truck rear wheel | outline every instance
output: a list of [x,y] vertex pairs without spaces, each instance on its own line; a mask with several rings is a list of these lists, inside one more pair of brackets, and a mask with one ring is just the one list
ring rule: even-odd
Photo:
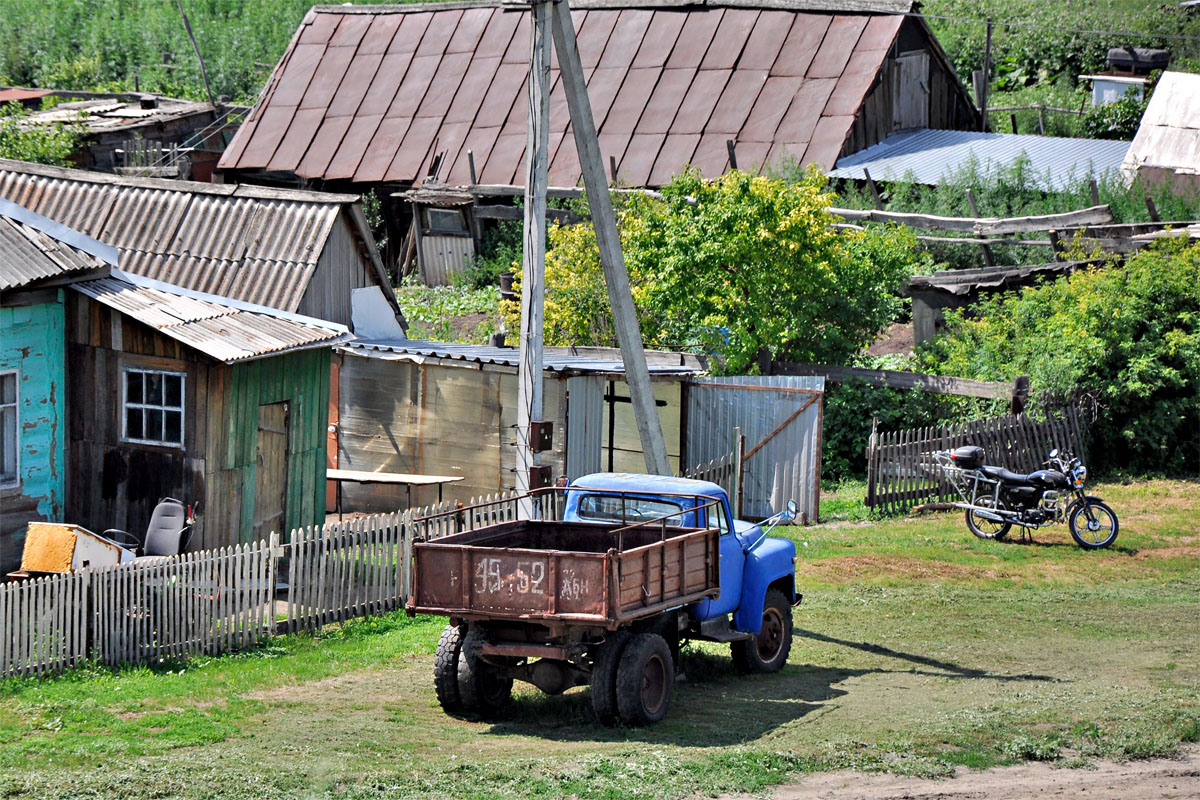
[[756,637],[746,640],[736,641],[731,644],[731,654],[736,668],[743,673],[771,673],[779,670],[786,664],[792,641],[792,621],[791,608],[784,594],[776,589],[769,589],[765,597],[762,627]]
[[457,626],[448,625],[443,631],[439,639],[435,654],[434,671],[434,686],[437,699],[445,712],[454,713],[463,709],[458,686],[458,669],[463,635]]
[[597,719],[604,725],[615,725],[619,718],[619,711],[617,703],[617,671],[621,657],[631,637],[628,631],[619,631],[614,633],[598,646],[593,663],[590,683],[592,704]]
[[484,717],[496,716],[506,708],[510,701],[513,680],[503,669],[482,659],[479,654],[479,646],[486,640],[482,631],[472,631],[463,638],[461,651],[458,661],[458,690],[463,710],[474,712]]
[[616,687],[616,698],[621,720],[627,724],[641,726],[655,723],[664,718],[668,711],[674,684],[674,666],[669,646],[661,636],[651,633],[641,633],[632,637],[621,656],[617,671]]

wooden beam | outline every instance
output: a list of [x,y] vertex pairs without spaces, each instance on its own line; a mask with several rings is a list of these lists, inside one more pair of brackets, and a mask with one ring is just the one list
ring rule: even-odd
[[1008,383],[986,382],[960,378],[887,370],[878,370],[855,368],[838,365],[820,365],[785,362],[776,362],[773,366],[773,375],[823,375],[829,382],[845,382],[851,380],[860,380],[873,385],[902,389],[922,389],[929,392],[973,397],[1011,399],[1014,385]]
[[830,208],[832,214],[851,221],[893,222],[909,226],[968,233],[995,235],[1044,231],[1054,228],[1077,227],[1112,223],[1114,219],[1109,205],[1101,205],[1064,213],[1012,218],[966,218],[874,210]]
[[582,171],[610,302],[613,310],[614,326],[621,352],[647,471],[652,474],[669,475],[671,470],[654,396],[618,232],[584,76],[578,51],[569,0],[560,0],[551,5],[550,21],[577,150]]
[[[988,244],[980,244],[984,255],[986,265],[989,267],[995,266],[995,262],[991,248]],[[972,190],[969,187],[966,192],[967,198],[969,204],[973,215],[980,216],[976,199]],[[990,21],[989,23],[989,31],[990,29]]]
[[[524,209],[515,206],[499,205],[490,205],[474,207],[472,214],[477,218],[482,219],[515,220],[524,218]],[[563,224],[577,224],[589,218],[568,209],[546,208],[547,217]]]

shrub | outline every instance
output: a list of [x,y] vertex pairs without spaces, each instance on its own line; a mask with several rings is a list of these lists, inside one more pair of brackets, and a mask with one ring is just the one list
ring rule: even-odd
[[12,102],[0,109],[0,158],[5,158],[61,166],[71,166],[70,158],[78,149],[85,132],[81,125],[42,125],[31,127],[23,127],[21,118],[27,114],[18,103]]
[[[864,348],[902,307],[893,292],[913,268],[915,239],[910,232],[892,227],[846,232],[832,228],[828,208],[833,199],[822,176],[813,170],[794,183],[734,171],[709,182],[690,170],[662,190],[662,201],[639,194],[625,197],[618,217],[622,243],[644,342],[657,348],[695,348],[719,357],[723,373],[742,373],[752,368],[760,349],[768,349],[777,360],[839,363]],[[550,344],[614,344],[611,313],[592,228],[583,225],[551,228],[546,278],[546,342]]]
[[1165,241],[1130,258],[1123,267],[1084,270],[1057,281],[980,302],[975,309],[977,319],[968,319],[960,312],[947,312],[947,333],[927,344],[921,354],[926,371],[994,381],[1030,375],[1034,392],[1033,403],[1054,404],[1080,392],[1094,398],[1098,415],[1092,430],[1092,459],[1098,469],[1124,468],[1139,471],[1194,475],[1200,468],[1200,247],[1182,239]]

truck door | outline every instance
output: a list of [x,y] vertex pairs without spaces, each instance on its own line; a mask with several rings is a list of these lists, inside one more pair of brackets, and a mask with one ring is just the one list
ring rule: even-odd
[[715,522],[721,531],[719,556],[720,562],[720,593],[717,598],[703,600],[693,606],[692,614],[698,619],[704,620],[733,612],[740,604],[745,555],[742,546],[734,532],[727,503],[723,502],[719,508],[718,519],[709,522]]

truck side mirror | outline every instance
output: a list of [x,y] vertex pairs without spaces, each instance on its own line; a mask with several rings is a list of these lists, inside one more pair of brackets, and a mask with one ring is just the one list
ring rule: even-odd
[[789,521],[795,519],[798,514],[798,507],[794,499],[788,501],[786,508],[786,517]]

